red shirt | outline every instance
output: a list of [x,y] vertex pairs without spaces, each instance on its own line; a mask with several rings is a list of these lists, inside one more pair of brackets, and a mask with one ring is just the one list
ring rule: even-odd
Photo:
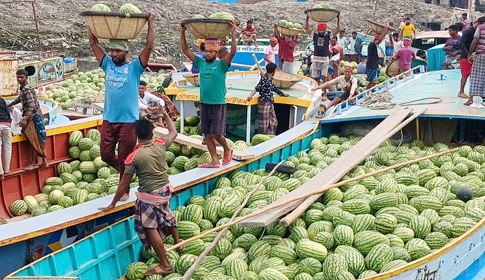
[[248,29],[249,28],[243,28],[241,32],[242,34],[247,35],[255,34],[256,32],[256,30],[254,26],[252,26],[252,27]]
[[278,40],[279,46],[278,56],[281,60],[285,61],[292,62],[294,61],[294,57],[293,54],[296,46],[298,42],[298,40],[292,40],[288,41],[280,37]]

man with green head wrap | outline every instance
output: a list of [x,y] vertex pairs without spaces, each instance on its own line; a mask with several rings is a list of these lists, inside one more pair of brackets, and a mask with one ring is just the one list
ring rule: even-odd
[[[104,161],[115,168],[120,172],[120,181],[123,177],[126,157],[132,152],[136,145],[135,124],[139,117],[138,102],[138,89],[141,75],[145,70],[148,64],[149,58],[154,45],[154,31],[153,26],[154,14],[149,14],[148,23],[147,36],[145,46],[137,59],[130,61],[126,58],[129,50],[129,44],[127,40],[115,39],[110,40],[108,47],[109,51],[107,55],[99,44],[98,40],[90,29],[88,33],[90,45],[94,54],[105,74],[105,100],[104,104],[101,146],[101,156]],[[128,197],[128,193],[121,198],[125,201]],[[118,155],[116,155],[115,150],[118,144]]]

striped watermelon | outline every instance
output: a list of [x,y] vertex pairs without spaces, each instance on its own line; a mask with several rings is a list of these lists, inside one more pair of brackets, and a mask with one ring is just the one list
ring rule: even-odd
[[224,237],[222,237],[218,242],[211,253],[213,255],[217,257],[221,260],[222,260],[228,256],[231,252],[233,248],[231,241]]
[[15,200],[10,206],[10,211],[14,216],[18,216],[22,215],[26,213],[28,209],[28,207],[27,203],[23,200]]
[[264,241],[258,241],[254,243],[248,251],[247,253],[249,261],[253,261],[254,260],[258,257],[265,255],[265,256],[269,256],[271,250],[271,246],[268,242]]
[[24,200],[28,208],[28,212],[31,212],[34,207],[38,206],[39,203],[38,202],[33,196],[29,195],[28,195],[26,196],[25,196],[23,200]]
[[144,262],[135,262],[128,265],[125,271],[126,277],[131,280],[138,279],[143,279],[145,275],[149,268],[148,267]]
[[315,259],[310,257],[311,258],[306,258],[300,261],[300,263],[297,269],[297,273],[303,273],[301,272],[307,273],[311,275],[314,275],[319,272],[322,271],[322,263],[319,261]]
[[354,237],[354,247],[359,250],[362,254],[367,255],[373,247],[379,244],[388,244],[390,243],[388,238],[384,235],[376,231],[363,231],[356,233]]
[[81,151],[79,147],[77,146],[73,146],[68,149],[68,154],[73,158],[80,158]]
[[68,141],[70,147],[77,146],[82,138],[83,138],[83,133],[80,131],[72,131],[70,135]]
[[334,276],[335,275],[337,271],[347,271],[348,269],[348,265],[347,261],[345,257],[339,254],[329,254],[323,263],[323,266],[322,271],[325,278],[326,279],[335,279]]
[[293,249],[287,246],[283,245],[275,245],[271,247],[269,255],[271,257],[276,257],[284,261],[285,265],[288,265],[296,262],[297,254]]
[[354,238],[354,234],[353,230],[350,226],[342,225],[337,225],[334,230],[333,232],[333,236],[335,245],[339,246],[340,245],[347,245],[351,246],[353,244]]
[[[97,172],[97,170],[95,166],[93,161],[82,161],[79,166],[79,170],[84,174],[96,174]],[[93,181],[95,179],[94,177]]]
[[372,209],[377,211],[378,210],[387,207],[397,206],[398,202],[397,197],[395,193],[382,193],[378,194],[371,200],[370,205]]
[[289,238],[296,243],[297,242],[302,239],[307,239],[309,238],[307,230],[305,227],[297,226],[295,226],[290,229],[290,233]]
[[394,253],[392,248],[387,244],[378,244],[372,248],[366,256],[365,259],[365,265],[367,269],[375,271],[379,271],[384,265],[390,262],[394,259]]
[[386,272],[403,266],[407,265],[408,262],[403,260],[393,260],[381,267],[383,268],[380,269],[380,273]]
[[308,239],[302,239],[297,242],[297,243],[295,247],[295,251],[298,256],[303,259],[311,257],[316,259],[320,261],[322,261],[326,258],[327,254],[327,249],[322,245],[316,242],[312,241]]
[[258,280],[288,280],[288,278],[283,274],[277,270],[273,268],[266,268],[261,271],[258,276]]
[[346,201],[339,207],[343,210],[355,215],[362,214],[368,214],[371,212],[371,208],[369,204],[370,203],[365,200],[361,199],[351,199]]
[[60,185],[64,184],[64,182],[60,177],[50,177],[46,179],[45,184],[48,185],[56,186],[57,185],[62,186]]
[[63,208],[67,208],[73,206],[74,204],[74,202],[72,198],[67,196],[63,196],[59,198],[58,197],[57,204],[59,205],[63,207]]
[[236,279],[239,279],[248,269],[248,264],[242,259],[231,259],[225,265],[226,271],[228,276],[230,276]]
[[384,214],[386,213],[382,214],[376,215],[374,222],[375,228],[378,231],[384,234],[390,233],[394,231],[396,227],[398,222],[396,217],[390,214]]
[[[182,275],[190,268],[197,258],[197,256],[190,254],[184,254],[177,259],[174,266],[174,271]],[[141,276],[141,277],[137,279],[143,279],[143,276]]]
[[189,221],[179,221],[177,226],[180,238],[183,239],[187,239],[189,238],[197,235],[200,234],[200,228],[196,223]]
[[101,141],[101,134],[99,130],[94,128],[89,130],[88,131],[86,136],[91,139],[93,140],[93,142],[99,145]]
[[57,169],[58,174],[60,175],[64,173],[72,173],[72,168],[70,164],[66,162],[62,162],[58,164]]
[[186,221],[190,221],[194,223],[198,224],[201,222],[203,215],[203,207],[198,205],[192,204],[191,204],[186,207],[182,213],[181,220]]
[[410,205],[414,207],[420,212],[426,209],[432,209],[436,211],[438,211],[443,207],[443,203],[437,198],[432,196],[427,195],[429,196],[423,196],[412,198],[409,202]]

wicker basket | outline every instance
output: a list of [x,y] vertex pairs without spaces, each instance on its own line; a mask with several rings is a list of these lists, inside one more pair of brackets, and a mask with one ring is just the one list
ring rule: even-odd
[[274,75],[272,80],[276,87],[277,87],[281,89],[286,89],[292,87],[294,84],[298,83],[301,79],[297,75],[293,74],[286,73],[281,71],[276,71]]
[[305,12],[313,21],[318,22],[327,22],[332,20],[336,18],[340,13],[340,11],[334,9],[318,8],[316,9],[311,9],[305,10]]
[[188,81],[193,85],[197,87],[201,86],[200,85],[199,74],[186,74],[185,73],[184,78]]
[[226,37],[230,32],[232,27],[230,21],[230,20],[221,19],[199,18],[194,18],[192,19],[186,19],[181,21],[181,23],[186,25],[191,34],[200,39],[221,39]]
[[277,26],[277,29],[280,34],[286,36],[295,37],[293,36],[298,36],[301,31],[302,30],[291,28],[286,28],[281,26]]
[[386,71],[385,74],[389,77],[393,77],[399,74],[400,73],[399,60],[400,59],[397,59],[392,62],[386,67]]
[[[381,34],[383,30],[385,25],[383,24],[378,23],[371,20],[367,20],[368,22],[368,28],[372,31],[377,34]],[[388,32],[393,32],[396,30],[388,26]]]
[[85,19],[92,32],[97,38],[106,39],[133,39],[138,37],[142,31],[144,26],[150,14],[145,13],[135,14],[126,14],[111,12],[101,12],[85,11],[80,13]]

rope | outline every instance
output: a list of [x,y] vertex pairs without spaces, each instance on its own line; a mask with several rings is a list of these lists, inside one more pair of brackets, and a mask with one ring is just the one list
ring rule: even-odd
[[364,98],[362,105],[372,110],[390,109],[399,106],[422,105],[436,104],[442,102],[442,98],[436,97],[430,97],[415,99],[405,102],[400,103],[396,103],[388,102],[394,97],[389,91],[385,91],[381,93],[371,93]]

